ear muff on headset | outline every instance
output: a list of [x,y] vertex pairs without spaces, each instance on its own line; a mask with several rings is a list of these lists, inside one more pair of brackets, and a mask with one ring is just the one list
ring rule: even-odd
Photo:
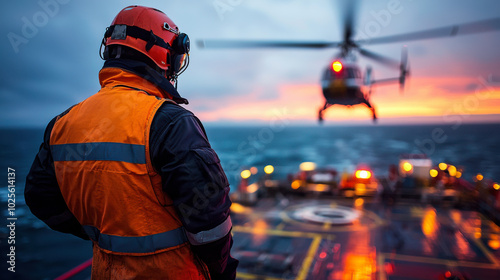
[[170,61],[172,66],[170,74],[179,75],[186,69],[189,62],[190,41],[188,35],[184,33],[180,33],[176,39],[172,43],[172,48],[173,52],[172,52]]
[[180,55],[175,55],[173,60],[173,69],[175,73],[179,73],[179,71],[183,68],[186,63],[186,60],[188,55],[186,54],[178,54]]
[[180,54],[185,54],[189,53],[190,49],[190,41],[188,35],[184,33],[180,33],[178,37],[173,41],[172,47],[175,53]]

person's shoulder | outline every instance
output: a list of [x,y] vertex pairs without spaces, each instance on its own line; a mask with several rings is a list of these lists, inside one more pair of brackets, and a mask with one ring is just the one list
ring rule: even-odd
[[[199,135],[206,140],[206,133],[199,119],[190,111],[179,105],[168,102],[164,102],[157,111],[151,123],[150,130],[150,146],[153,147],[159,143],[169,142],[174,143],[178,143],[182,145],[194,139],[196,135]],[[190,140],[188,141],[165,141],[166,137],[173,137],[177,139],[182,139],[178,137],[185,137],[189,136]],[[152,148],[151,150],[156,150]]]
[[61,118],[68,114],[74,107],[78,105],[79,104],[75,104],[71,106],[70,107],[60,114],[55,117],[57,118]]
[[164,102],[161,106],[157,111],[155,115],[155,120],[157,121],[161,121],[162,123],[169,122],[173,122],[181,118],[186,117],[195,117],[195,116],[192,112],[185,108],[179,105],[171,103],[172,102]]
[[169,102],[164,102],[156,112],[151,124],[150,130],[154,134],[158,131],[160,132],[168,130],[169,128],[180,127],[184,127],[184,131],[189,127],[201,126],[201,124],[197,117],[189,110],[179,105]]
[[58,120],[68,114],[77,104],[75,104],[68,108],[63,112],[59,114],[52,118],[46,126],[44,133],[44,140],[47,141],[50,139],[50,135],[55,124]]

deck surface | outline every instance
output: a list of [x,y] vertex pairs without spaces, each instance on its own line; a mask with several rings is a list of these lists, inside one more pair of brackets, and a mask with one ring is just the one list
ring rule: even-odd
[[[262,199],[254,206],[233,205],[232,212],[234,242],[232,254],[241,261],[238,270],[238,279],[388,279],[443,279],[447,271],[464,279],[500,279],[500,228],[477,211],[456,209],[445,205],[433,206],[414,201],[398,201],[394,206],[386,206],[372,198],[344,199],[328,199],[316,197],[312,198]],[[344,213],[346,209],[358,216],[350,223],[346,223]]]

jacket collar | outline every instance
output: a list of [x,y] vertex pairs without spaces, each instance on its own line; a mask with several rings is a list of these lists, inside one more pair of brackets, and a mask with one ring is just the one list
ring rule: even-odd
[[113,87],[119,85],[123,85],[138,88],[147,92],[152,95],[163,98],[168,98],[173,100],[177,103],[181,103],[188,104],[187,99],[182,98],[173,85],[165,78],[146,64],[142,62],[126,59],[110,59],[105,62],[103,67],[99,73],[99,80],[102,87]]

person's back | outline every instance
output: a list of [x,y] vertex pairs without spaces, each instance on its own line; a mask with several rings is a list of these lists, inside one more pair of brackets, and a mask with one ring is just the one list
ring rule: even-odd
[[[132,5],[121,11],[105,35],[105,64],[99,75],[102,90],[54,118],[49,124],[45,133],[44,142],[28,176],[25,193],[26,201],[33,213],[55,230],[70,233],[93,241],[94,257],[92,267],[92,279],[210,279],[234,279],[237,261],[228,255],[232,243],[229,213],[228,183],[217,156],[210,146],[202,125],[194,115],[176,103],[188,103],[177,92],[171,83],[185,68],[183,61],[189,51],[189,40],[166,15],[154,9]],[[148,33],[144,22],[158,25]],[[155,35],[164,31],[169,34],[160,36]]]

